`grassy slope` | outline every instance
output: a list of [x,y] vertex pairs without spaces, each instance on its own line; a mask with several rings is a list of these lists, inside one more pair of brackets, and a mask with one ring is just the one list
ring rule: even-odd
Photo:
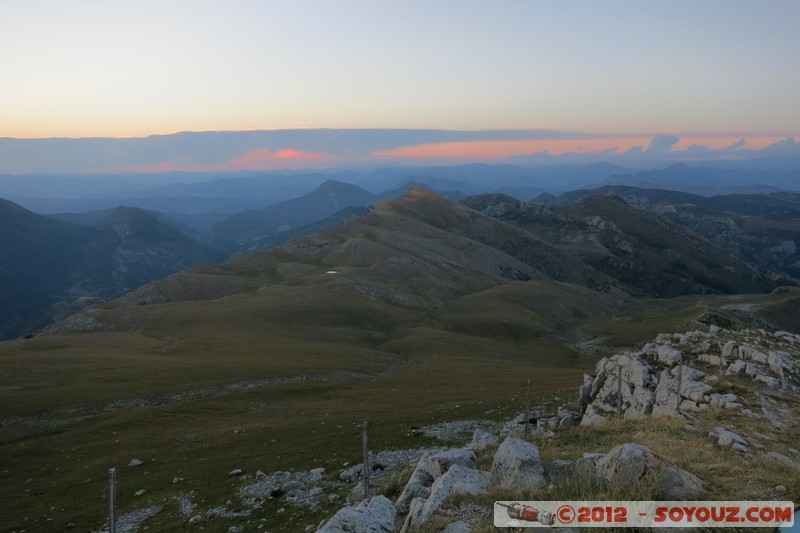
[[[503,231],[511,243],[518,236],[511,228],[490,226],[470,238],[441,244],[443,228],[464,223],[463,218],[477,216],[458,209],[409,228],[392,225],[403,217],[385,205],[375,210],[390,223],[371,226],[359,220],[355,236],[332,232],[304,242],[314,251],[321,242],[327,250],[302,255],[300,246],[285,252],[241,256],[220,267],[205,267],[149,286],[84,315],[103,325],[101,331],[43,336],[0,344],[0,457],[0,530],[56,531],[73,522],[79,531],[99,527],[106,517],[106,477],[109,466],[118,467],[120,513],[161,501],[169,505],[157,520],[163,530],[183,530],[187,519],[178,515],[171,498],[194,490],[199,512],[224,504],[242,481],[226,476],[235,467],[250,473],[326,466],[333,476],[343,463],[359,461],[361,420],[370,420],[372,450],[426,445],[409,428],[434,421],[490,417],[504,419],[520,409],[520,384],[529,377],[538,398],[577,384],[605,349],[600,343],[590,357],[580,343],[601,338],[614,347],[647,341],[660,331],[680,330],[703,310],[696,299],[636,302],[561,283],[536,281],[497,285],[502,278],[492,270],[497,252],[480,243],[484,232]],[[377,291],[399,285],[394,273],[424,262],[412,296],[428,295],[427,305],[417,309],[394,306],[381,298],[349,289],[347,282],[361,281]],[[289,514],[277,514],[278,501],[254,512],[252,520],[265,519],[270,530],[297,530]],[[487,259],[485,270],[467,271],[460,267],[474,254]],[[414,229],[422,238],[420,248],[411,248],[396,236]],[[425,198],[411,198],[407,207],[427,217]],[[445,301],[427,290],[442,283],[453,287]],[[141,468],[125,467],[134,456],[146,462]],[[305,523],[315,523],[328,512],[324,508]],[[509,266],[522,269],[520,260],[505,259]],[[283,376],[295,378],[285,382],[266,381]],[[138,489],[146,489],[145,497],[132,496]]]
[[[675,330],[714,302],[681,301],[659,302],[659,306],[639,302],[620,307],[606,318],[562,315],[562,323],[553,325],[544,313],[535,314],[529,302],[540,295],[543,309],[554,293],[576,298],[583,290],[533,281],[469,297],[481,301],[487,323],[505,324],[505,305],[516,297],[529,308],[531,327],[509,332],[503,327],[467,331],[453,326],[474,323],[473,305],[458,300],[436,312],[414,312],[413,316],[394,316],[387,305],[359,299],[378,325],[368,330],[351,327],[352,317],[339,324],[333,311],[325,328],[312,328],[299,317],[295,308],[271,294],[266,306],[262,294],[240,295],[206,303],[202,315],[183,305],[134,307],[133,312],[157,314],[159,327],[136,332],[51,336],[3,343],[0,348],[4,378],[0,395],[0,419],[15,415],[32,417],[25,423],[0,428],[4,465],[0,473],[4,528],[27,527],[29,531],[46,530],[41,521],[51,517],[55,529],[74,523],[82,530],[100,526],[105,516],[106,469],[113,465],[120,469],[119,505],[122,512],[193,490],[201,510],[225,503],[239,481],[226,476],[235,467],[248,473],[325,466],[331,472],[359,458],[359,423],[370,420],[372,450],[425,445],[425,438],[412,436],[408,428],[439,420],[511,416],[519,407],[520,383],[531,377],[536,396],[576,385],[596,359],[578,355],[568,344],[556,342],[548,332],[583,335],[605,332],[611,345],[646,341],[654,332]],[[226,391],[218,387],[243,381],[258,384],[264,377],[313,373],[309,381]],[[268,505],[252,517],[292,531],[292,527]],[[117,409],[108,406],[109,400],[149,398],[156,404]],[[158,518],[178,530],[186,521],[171,509]],[[174,392],[203,389],[195,399],[164,398]],[[134,456],[146,462],[139,469],[125,467]],[[335,305],[324,293],[316,292],[314,301]],[[355,304],[337,297],[342,310]],[[390,373],[376,374],[389,365],[397,365]],[[71,412],[61,409],[65,404],[80,407]],[[131,496],[143,487],[147,497]]]
[[[444,330],[437,313],[404,310],[340,291],[301,286],[270,285],[198,304],[183,302],[126,307],[111,305],[95,315],[124,331],[42,336],[0,344],[0,363],[4,371],[0,395],[0,440],[4,465],[0,473],[4,527],[45,530],[41,521],[51,517],[54,529],[74,522],[81,530],[99,526],[105,517],[106,468],[119,467],[121,512],[144,504],[131,493],[143,487],[154,501],[193,490],[210,506],[222,504],[231,494],[226,473],[236,467],[249,472],[324,466],[334,468],[359,456],[357,423],[370,419],[374,449],[420,445],[420,438],[407,436],[409,427],[431,421],[484,415],[501,405],[507,412],[511,395],[518,394],[521,376],[530,376],[538,392],[576,385],[592,363],[557,343],[540,338],[537,327],[522,334],[506,335],[501,329],[470,334]],[[468,308],[456,304],[439,312],[449,321],[474,321]],[[528,296],[550,293],[584,291],[545,284],[526,288]],[[308,381],[273,385],[263,383],[266,378],[305,375]],[[483,299],[486,305],[502,310],[503,290],[497,300],[490,294]],[[135,456],[147,464],[138,470],[124,466]],[[252,389],[230,387],[243,382],[252,385]],[[12,417],[23,417],[22,423],[9,423]],[[531,323],[547,322],[532,315]],[[187,480],[173,485],[176,476]]]

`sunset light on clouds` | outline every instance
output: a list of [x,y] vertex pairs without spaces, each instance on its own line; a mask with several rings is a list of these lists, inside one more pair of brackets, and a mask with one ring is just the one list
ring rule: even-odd
[[[141,138],[187,131],[281,131],[328,128],[333,131],[356,129],[441,130],[475,132],[499,130],[569,132],[568,137],[475,138],[467,140],[410,140],[379,147],[324,150],[297,143],[232,147],[213,161],[198,160],[173,152],[117,167],[100,164],[82,171],[116,168],[207,170],[320,167],[387,160],[490,160],[521,155],[605,152],[619,155],[637,146],[645,149],[654,135],[668,131],[680,139],[670,151],[687,151],[693,144],[717,151],[745,137],[747,149],[758,149],[799,133],[800,69],[794,68],[800,43],[800,3],[788,0],[644,3],[634,0],[555,2],[513,0],[500,5],[472,0],[383,4],[363,0],[278,2],[253,0],[133,2],[31,0],[0,5],[0,70],[0,138]],[[4,170],[25,168],[7,163]]]
[[[551,138],[521,140],[447,141],[417,144],[405,142],[394,148],[383,150],[358,149],[358,141],[343,140],[348,149],[337,148],[337,143],[328,143],[328,151],[316,151],[287,148],[272,150],[268,148],[254,148],[231,154],[224,150],[215,155],[212,143],[208,149],[184,149],[181,156],[167,160],[137,164],[123,164],[116,166],[89,166],[75,170],[91,173],[233,172],[243,170],[267,171],[285,169],[321,169],[348,166],[401,163],[440,164],[517,162],[521,158],[538,158],[545,161],[569,161],[573,158],[586,162],[615,159],[621,162],[628,160],[639,164],[643,162],[688,161],[710,157],[721,159],[736,159],[745,158],[787,143],[787,139],[775,137],[740,138],[708,135],[685,137],[669,134],[660,134],[653,137],[623,137],[609,136],[593,137],[573,133],[574,138],[564,138],[566,132],[553,132]],[[300,138],[303,131],[289,130],[262,133],[290,134],[295,143],[312,146],[314,142]],[[347,137],[348,130],[328,130],[328,142],[339,137]],[[114,152],[122,153],[126,150],[141,154],[141,149],[113,148]],[[394,130],[374,130],[376,138]],[[127,141],[123,139],[110,140],[120,146]],[[532,132],[520,130],[521,137]],[[446,137],[456,132],[440,132]],[[540,136],[547,134],[541,130],[536,130]],[[215,137],[214,133],[201,134]]]
[[[612,137],[605,136],[595,138],[512,141],[500,141],[441,143],[404,147],[374,154],[380,156],[416,159],[433,158],[455,158],[496,159],[545,152],[554,156],[562,155],[566,153],[587,153],[600,152],[619,155],[637,147],[645,148],[651,143],[651,137]],[[739,142],[741,137],[680,137],[674,147],[675,151],[683,151],[693,146],[703,146],[714,151],[729,147]],[[753,149],[761,149],[781,139],[777,137],[750,138],[741,146]]]
[[249,151],[231,160],[218,163],[202,164],[193,164],[187,160],[167,161],[151,164],[101,169],[91,169],[90,172],[95,173],[123,172],[130,173],[195,172],[230,172],[242,170],[268,170],[306,168],[322,165],[326,162],[331,163],[337,159],[332,156],[289,149],[272,152],[268,149],[262,148]]

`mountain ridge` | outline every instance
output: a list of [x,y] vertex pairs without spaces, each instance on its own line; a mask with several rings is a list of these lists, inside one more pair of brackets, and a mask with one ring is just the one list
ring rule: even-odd
[[222,259],[218,255],[138,208],[119,208],[109,212],[93,226],[71,223],[36,214],[10,201],[0,199],[0,225],[3,229],[0,239],[0,290],[4,296],[0,301],[0,339],[34,332],[54,318],[61,317],[65,311],[96,303],[100,299],[118,296],[128,290],[197,264]]

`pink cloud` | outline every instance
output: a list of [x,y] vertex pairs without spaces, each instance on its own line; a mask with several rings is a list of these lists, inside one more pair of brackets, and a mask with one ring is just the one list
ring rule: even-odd
[[143,173],[184,172],[219,172],[243,170],[270,170],[293,169],[324,166],[325,163],[335,162],[337,158],[330,154],[317,153],[291,149],[284,149],[272,152],[267,148],[258,148],[246,152],[230,160],[221,163],[203,164],[193,164],[184,158],[152,164],[100,170],[94,171],[99,173],[114,172],[139,172]]

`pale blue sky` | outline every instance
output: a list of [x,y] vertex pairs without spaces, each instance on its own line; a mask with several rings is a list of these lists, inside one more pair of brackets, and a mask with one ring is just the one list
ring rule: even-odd
[[446,129],[543,128],[585,132],[648,135],[659,132],[715,132],[733,135],[796,135],[800,121],[800,64],[800,2],[791,0],[633,1],[354,1],[182,1],[6,0],[0,4],[0,136],[19,137],[80,136],[138,136],[179,131],[303,128],[442,128]]

